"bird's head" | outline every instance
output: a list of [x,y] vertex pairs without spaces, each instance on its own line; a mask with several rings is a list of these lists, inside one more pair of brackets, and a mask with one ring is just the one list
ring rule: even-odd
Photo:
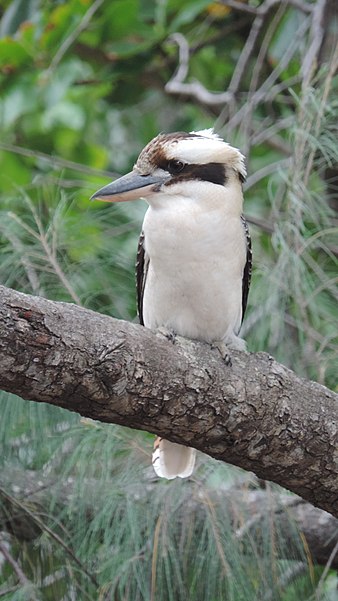
[[98,190],[91,198],[110,202],[132,200],[144,198],[151,204],[152,200],[160,196],[178,194],[188,196],[192,183],[204,182],[218,186],[227,187],[230,183],[240,185],[245,180],[246,172],[244,158],[240,151],[226,143],[210,129],[191,133],[179,132],[159,135],[149,142],[140,154],[131,172]]

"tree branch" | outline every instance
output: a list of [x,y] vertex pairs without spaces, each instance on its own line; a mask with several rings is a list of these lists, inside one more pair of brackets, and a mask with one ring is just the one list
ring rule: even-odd
[[185,95],[195,97],[200,103],[212,106],[216,106],[231,102],[234,98],[232,92],[211,92],[197,80],[191,83],[187,83],[184,81],[188,75],[189,67],[189,58],[190,54],[188,42],[182,33],[176,33],[170,36],[169,40],[176,42],[179,49],[179,62],[177,70],[169,81],[165,84],[165,90],[168,94],[179,95]]
[[233,364],[231,368],[224,365],[217,351],[205,344],[179,339],[175,345],[140,326],[111,318],[73,305],[30,296],[1,287],[0,316],[0,387],[26,399],[54,404],[92,418],[158,433],[172,441],[192,446],[216,458],[254,472],[261,478],[274,481],[298,494],[312,503],[338,517],[337,415],[338,395],[316,383],[304,380],[266,354],[233,353]]

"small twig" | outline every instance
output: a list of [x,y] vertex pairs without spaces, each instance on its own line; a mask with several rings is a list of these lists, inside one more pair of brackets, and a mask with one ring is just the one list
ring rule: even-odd
[[291,146],[285,139],[280,136],[268,136],[270,137],[266,137],[266,144],[277,151],[282,153],[288,157],[292,154],[292,150]]
[[4,236],[8,239],[14,249],[18,254],[20,258],[20,261],[24,268],[30,285],[32,290],[33,294],[38,295],[43,295],[43,290],[40,285],[39,279],[36,271],[29,259],[26,250],[21,242],[9,229],[5,227],[0,224],[0,230]]
[[266,56],[273,37],[279,24],[281,19],[285,12],[286,8],[286,4],[281,4],[275,14],[269,26],[268,27],[263,40],[260,46],[256,60],[254,66],[249,89],[249,95],[251,96],[256,90],[258,85],[259,75],[261,71],[263,66],[264,60]]
[[338,303],[338,293],[337,286],[332,284],[332,280],[328,278],[327,274],[319,265],[316,260],[312,257],[310,253],[305,250],[302,254],[304,261],[317,276],[320,281],[324,284],[326,289]]
[[[245,4],[236,0],[219,0],[220,3],[224,5],[239,11],[254,15],[260,14],[264,14],[275,4],[285,0],[274,0],[271,2],[264,2],[261,6],[257,7],[250,6],[249,4]],[[311,13],[313,9],[313,5],[308,4],[308,3],[301,0],[286,0],[285,4],[292,6],[297,9],[307,14]]]
[[250,23],[250,15],[244,15],[235,22],[231,21],[226,25],[217,31],[214,35],[210,35],[209,37],[201,39],[195,43],[191,45],[190,50],[190,54],[192,55],[205,47],[215,43],[219,41],[223,41],[229,34],[233,35],[235,31],[240,31],[244,27],[248,26]]
[[267,233],[272,234],[274,231],[274,226],[267,221],[266,220],[262,220],[254,216],[251,216],[245,215],[245,218],[248,223],[257,227],[263,231]]
[[49,155],[49,154],[12,144],[0,142],[0,149],[20,155],[37,159],[45,160],[53,165],[57,165],[61,168],[65,168],[91,175],[102,177],[107,177],[111,178],[117,176],[117,174],[109,171],[98,169],[65,159],[55,155]]
[[74,179],[62,178],[57,176],[55,177],[51,175],[42,175],[35,178],[33,184],[29,185],[25,185],[25,190],[35,189],[41,185],[39,184],[45,184],[53,186],[57,188],[64,189],[84,188],[85,186],[91,189],[92,187],[96,189],[98,184],[93,181],[92,186],[90,182],[84,182],[84,180],[78,179]]
[[76,40],[79,35],[85,30],[89,23],[91,19],[100,6],[103,4],[104,0],[96,0],[89,8],[82,18],[79,23],[71,33],[63,42],[54,56],[45,74],[46,77],[49,77],[62,59],[64,55]]
[[285,5],[281,4],[275,14],[265,33],[263,40],[260,46],[254,66],[249,88],[248,97],[246,104],[247,110],[244,118],[242,121],[242,127],[243,137],[246,141],[246,145],[243,149],[244,154],[248,156],[250,152],[253,114],[253,110],[254,108],[251,102],[251,99],[259,84],[259,79],[268,50],[270,44],[273,36],[280,21],[285,12]]
[[39,235],[29,226],[15,213],[11,212],[13,211],[8,211],[7,215],[12,219],[18,223],[28,234],[34,238],[39,241]]
[[291,158],[285,158],[287,159],[282,159],[273,163],[268,164],[259,170],[254,173],[253,175],[249,176],[244,186],[245,191],[249,189],[253,186],[259,181],[269,175],[275,172],[280,168],[287,168],[290,164]]
[[61,282],[64,287],[68,292],[73,301],[81,307],[81,301],[79,297],[69,282],[58,261],[55,253],[48,242],[47,235],[43,227],[40,217],[36,211],[34,206],[29,198],[26,199],[33,216],[39,232],[38,239],[45,253],[46,257],[54,272]]
[[[278,64],[266,79],[262,85],[252,96],[251,101],[253,107],[257,106],[262,100],[266,101],[275,96],[276,92],[275,88],[272,88],[273,85],[283,71],[288,65],[296,51],[298,47],[298,42],[303,39],[304,36],[309,25],[308,19],[305,19],[299,28],[297,33],[294,38],[293,42],[286,51]],[[245,104],[239,110],[230,120],[227,125],[227,131],[229,132],[239,125],[244,117],[247,109]],[[278,92],[281,90],[278,84]],[[286,86],[283,82],[281,85]]]
[[301,72],[303,80],[303,90],[309,85],[314,68],[316,67],[317,59],[323,40],[325,33],[324,20],[324,16],[327,0],[318,0],[313,6],[312,23],[311,30],[312,40],[303,60],[301,68]]
[[[29,580],[18,563],[9,551],[6,545],[0,540],[0,552],[8,563],[11,565],[20,583],[24,587],[33,587],[33,583]],[[30,591],[31,599],[32,600],[38,601],[38,597],[34,593],[32,590]]]
[[[326,79],[325,79],[323,92],[316,120],[314,127],[313,135],[317,138],[320,132],[322,121],[325,111],[326,105],[331,89],[332,89],[333,79],[338,67],[338,42],[337,42],[331,62],[329,66],[329,70]],[[306,167],[305,172],[303,179],[304,184],[307,185],[312,169],[316,151],[315,149],[312,149],[309,156]]]
[[208,490],[204,490],[205,503],[209,511],[210,520],[215,542],[216,547],[220,561],[223,567],[222,571],[225,577],[229,579],[232,577],[232,570],[230,565],[226,558],[222,544],[217,527],[217,519],[214,504],[207,491]]
[[39,233],[36,232],[30,227],[14,213],[8,211],[8,216],[20,224],[23,229],[25,230],[40,243],[45,253],[47,261],[48,261],[52,269],[70,295],[73,301],[81,307],[81,300],[71,286],[50,247],[47,240],[46,235],[43,229],[42,223],[34,207],[29,198],[25,198],[28,204],[32,213],[39,232]]
[[[238,61],[229,86],[229,91],[230,89],[234,95],[237,92],[243,75],[246,69],[248,61],[252,55],[253,50],[261,30],[264,23],[264,17],[267,11],[261,11],[256,13],[256,17],[253,23],[244,47],[242,51]],[[269,8],[271,3],[271,0],[268,0]],[[262,6],[267,6],[267,1]],[[272,0],[274,4],[276,0]]]
[[155,601],[156,597],[156,579],[157,573],[156,569],[157,565],[158,553],[159,537],[162,524],[163,515],[160,515],[157,520],[154,533],[153,545],[152,554],[151,579],[151,584],[150,601]]
[[[281,0],[266,0],[261,6],[254,8],[246,4],[238,2],[235,0],[224,0],[221,4],[256,15],[256,17],[253,23],[248,37],[237,64],[231,81],[228,89],[234,94],[238,91],[239,86],[246,69],[259,35],[264,24],[266,16],[274,5],[281,3]],[[306,13],[312,12],[312,7],[309,5],[298,0],[289,0],[281,6],[282,11],[286,5],[291,5]]]
[[[293,562],[292,566],[285,570],[279,579],[278,585],[282,590],[293,580],[298,576],[303,573],[307,571],[308,567],[306,563],[300,561],[298,562]],[[262,598],[262,601],[273,601],[275,593],[274,590],[269,589]]]
[[0,597],[2,597],[18,590],[19,585],[14,585],[16,586],[5,588],[7,589],[1,589],[0,592]]
[[338,540],[330,555],[326,565],[318,583],[316,592],[318,596],[323,586],[328,573],[331,567],[333,561],[338,552]]
[[294,85],[299,83],[300,79],[299,73],[291,78],[285,81],[281,81],[280,83],[276,84],[272,87],[271,88],[266,97],[266,101],[270,102],[274,100],[277,95],[286,90],[288,90]]
[[[290,127],[294,125],[294,115],[287,117],[283,119],[280,119],[268,127],[262,127],[260,123],[257,125],[258,130],[252,137],[251,141],[253,145],[259,144],[274,137],[277,133]],[[289,151],[287,153],[289,156],[291,153],[291,148],[289,148],[284,140],[281,141],[285,144],[284,148],[288,148]]]
[[257,15],[259,9],[248,4],[246,4],[236,0],[219,0],[222,5],[232,8],[241,12],[244,12],[248,14]]
[[314,9],[314,5],[312,3],[312,5],[305,1],[304,3],[302,0],[286,0],[286,3],[291,6],[305,13],[306,14],[310,14],[312,13]]

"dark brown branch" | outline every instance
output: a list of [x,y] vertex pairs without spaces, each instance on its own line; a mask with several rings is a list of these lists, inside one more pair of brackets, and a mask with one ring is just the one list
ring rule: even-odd
[[266,354],[233,353],[233,367],[225,367],[217,351],[204,344],[179,339],[175,345],[138,325],[116,320],[73,305],[30,296],[1,287],[0,318],[0,387],[26,399],[58,405],[92,418],[158,433],[172,441],[192,446],[216,458],[254,472],[261,478],[279,483],[321,508],[338,515],[337,419],[338,415],[338,395],[314,382],[304,380]]

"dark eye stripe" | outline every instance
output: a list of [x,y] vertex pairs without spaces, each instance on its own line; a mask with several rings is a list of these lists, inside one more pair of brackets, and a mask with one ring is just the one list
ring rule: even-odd
[[[173,174],[173,178],[166,184],[169,185],[178,181],[189,180],[208,181],[215,184],[221,185],[225,185],[227,180],[225,166],[220,163],[209,163],[205,164],[185,164],[179,173]],[[164,164],[159,166],[166,170],[166,165]]]
[[225,171],[225,166],[220,163],[207,163],[209,164],[197,165],[190,165],[191,169],[189,174],[192,179],[197,179],[211,182],[215,184],[221,185],[225,185],[227,179]]

